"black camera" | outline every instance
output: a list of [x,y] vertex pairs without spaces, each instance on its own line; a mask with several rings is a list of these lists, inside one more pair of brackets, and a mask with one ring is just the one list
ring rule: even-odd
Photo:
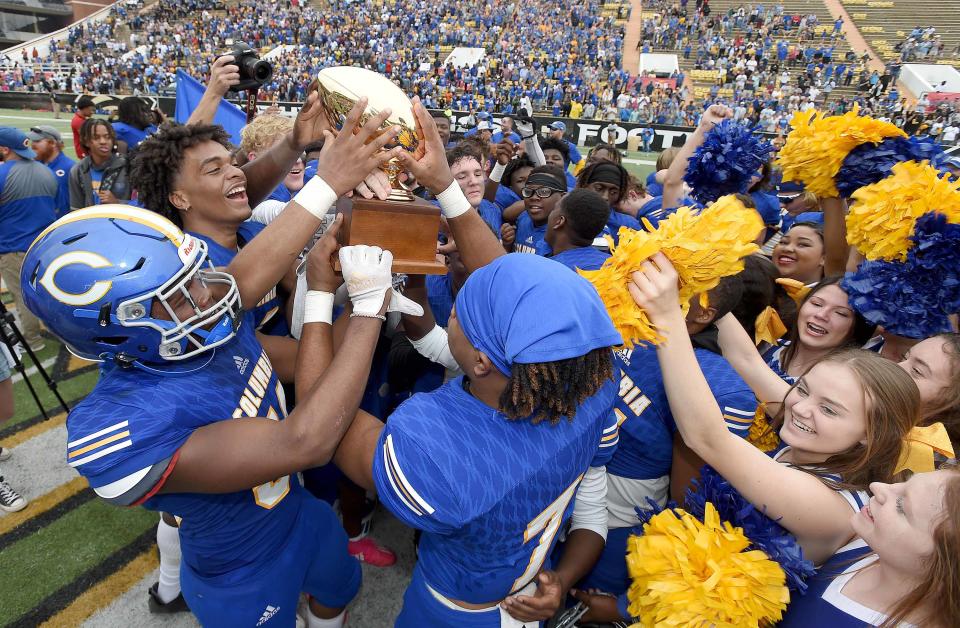
[[237,91],[256,89],[263,86],[272,76],[273,68],[270,63],[259,58],[258,52],[245,43],[240,42],[233,45],[228,52],[234,56],[233,64],[239,66],[240,82],[231,89]]

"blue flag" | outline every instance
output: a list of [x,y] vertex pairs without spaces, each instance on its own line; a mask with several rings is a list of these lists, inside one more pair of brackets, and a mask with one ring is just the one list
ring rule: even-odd
[[[199,104],[205,90],[204,85],[183,71],[178,69],[176,81],[176,96],[175,119],[178,123],[184,124]],[[239,145],[241,140],[240,131],[246,124],[246,115],[243,110],[226,100],[222,100],[214,117],[214,123],[222,126],[230,136],[233,143]]]

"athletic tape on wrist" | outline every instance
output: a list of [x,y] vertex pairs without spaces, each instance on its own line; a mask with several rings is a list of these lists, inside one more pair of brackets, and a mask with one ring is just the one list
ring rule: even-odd
[[467,212],[471,208],[470,204],[456,180],[454,180],[447,189],[437,195],[436,199],[440,205],[441,211],[444,217],[448,219],[453,219]]
[[306,209],[317,218],[322,219],[329,209],[337,201],[337,196],[333,189],[319,176],[313,176],[293,198],[294,201]]
[[504,164],[497,162],[491,171],[489,178],[495,182],[500,183],[506,168]]
[[334,302],[334,294],[322,291],[312,290],[308,290],[304,302],[304,309],[303,324],[319,322],[321,323],[332,324],[332,313]]

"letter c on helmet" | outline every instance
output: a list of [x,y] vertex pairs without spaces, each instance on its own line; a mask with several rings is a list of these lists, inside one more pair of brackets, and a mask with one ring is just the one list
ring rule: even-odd
[[56,275],[59,270],[72,264],[81,264],[94,268],[103,268],[113,266],[108,260],[100,255],[89,251],[72,251],[61,255],[50,263],[39,282],[51,295],[59,301],[68,305],[77,306],[87,305],[101,299],[112,288],[112,281],[99,280],[93,283],[89,289],[81,293],[66,292],[56,285]]

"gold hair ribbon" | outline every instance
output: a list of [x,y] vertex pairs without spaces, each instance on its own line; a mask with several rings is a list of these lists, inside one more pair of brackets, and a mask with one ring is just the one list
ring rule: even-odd
[[938,455],[948,459],[955,458],[954,450],[946,429],[942,423],[938,422],[931,425],[912,428],[904,440],[895,473],[908,469],[916,473],[929,472],[936,470],[936,459]]
[[755,344],[759,346],[763,341],[773,345],[788,331],[780,318],[778,312],[771,306],[767,306],[757,317],[755,323]]
[[790,298],[799,306],[811,289],[798,280],[787,278],[779,278],[775,280],[785,291]]

